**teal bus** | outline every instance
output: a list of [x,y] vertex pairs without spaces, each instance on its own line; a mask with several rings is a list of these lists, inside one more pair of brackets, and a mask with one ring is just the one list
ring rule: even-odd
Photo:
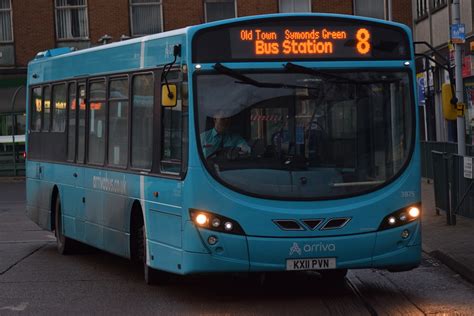
[[421,255],[421,229],[420,162],[417,119],[414,54],[410,29],[402,24],[374,19],[332,14],[274,14],[223,20],[77,51],[67,48],[58,48],[39,53],[28,65],[26,180],[28,216],[41,227],[55,232],[59,253],[72,253],[78,241],[143,264],[146,283],[160,282],[168,273],[183,275],[201,273],[226,272],[319,271],[323,277],[343,279],[349,269],[374,268],[403,271],[418,267]]

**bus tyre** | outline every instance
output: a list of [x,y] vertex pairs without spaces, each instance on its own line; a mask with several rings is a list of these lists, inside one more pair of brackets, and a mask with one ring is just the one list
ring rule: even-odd
[[146,284],[151,285],[156,285],[163,284],[166,278],[166,274],[163,272],[152,268],[148,266],[147,261],[146,233],[144,225],[139,228],[139,233],[142,238],[139,238],[139,243],[138,247],[139,251],[139,260],[143,263],[144,271],[144,279]]
[[57,248],[58,252],[63,255],[70,254],[73,252],[74,244],[73,246],[74,241],[71,239],[63,235],[63,226],[61,212],[61,204],[59,194],[55,201],[55,232]]
[[334,270],[323,270],[319,271],[323,279],[323,280],[328,281],[335,282],[339,283],[344,281],[348,271],[347,269],[336,269]]

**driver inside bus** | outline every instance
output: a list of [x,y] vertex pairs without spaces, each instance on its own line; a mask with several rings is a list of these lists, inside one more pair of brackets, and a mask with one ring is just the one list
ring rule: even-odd
[[214,126],[213,128],[202,133],[201,132],[200,138],[203,149],[204,156],[207,158],[220,150],[228,148],[234,148],[238,149],[241,154],[249,154],[251,150],[250,146],[247,143],[244,138],[237,134],[230,131],[231,123],[231,118],[220,114],[213,117]]

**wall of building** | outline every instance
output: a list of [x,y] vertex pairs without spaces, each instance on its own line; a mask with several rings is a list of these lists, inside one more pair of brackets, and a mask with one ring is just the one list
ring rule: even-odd
[[118,41],[122,35],[130,36],[129,0],[114,0],[112,5],[107,1],[102,1],[92,0],[94,1],[88,1],[89,34],[91,45],[98,43],[99,38],[106,34],[112,37],[112,41]]
[[53,1],[49,0],[35,0],[35,5],[32,6],[31,0],[16,0],[12,1],[15,56],[16,65],[20,67],[25,67],[29,60],[33,59],[36,53],[55,46],[55,37],[54,12]]
[[412,9],[412,1],[410,0],[395,0],[397,1],[392,1],[392,17],[394,21],[405,24],[411,27],[413,22]]
[[193,25],[204,23],[204,8],[203,1],[199,0],[163,0],[163,5],[164,27],[165,31],[170,30],[181,28],[188,26]]
[[334,13],[349,14],[353,14],[353,5],[352,1],[344,0],[335,0],[331,1],[312,1],[312,12]]

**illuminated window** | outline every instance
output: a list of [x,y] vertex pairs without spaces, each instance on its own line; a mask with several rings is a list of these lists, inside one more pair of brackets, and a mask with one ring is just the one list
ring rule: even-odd
[[58,40],[83,39],[88,39],[89,36],[87,10],[87,0],[55,0],[56,22],[56,35]]
[[53,117],[52,132],[64,132],[66,124],[66,84],[57,85],[53,86]]
[[162,18],[162,0],[130,0],[131,24],[132,28],[132,36],[138,36],[150,34],[158,33],[163,31]]
[[279,0],[279,12],[282,13],[303,12],[311,12],[311,0]]
[[94,164],[103,164],[105,156],[105,130],[106,110],[105,106],[106,90],[105,81],[100,81],[90,83],[89,121],[89,131],[88,154],[88,162]]
[[50,86],[47,86],[43,88],[43,118],[42,131],[48,131],[50,130],[51,120],[51,90]]
[[42,110],[42,91],[41,87],[37,87],[32,90],[31,99],[31,110],[30,127],[32,131],[39,131],[41,130]]
[[362,0],[355,0],[354,3],[354,14],[356,15],[370,17],[374,18],[383,19],[385,18],[385,1]]
[[220,20],[226,19],[233,18],[237,16],[236,11],[236,2],[233,0],[205,0],[204,4],[205,6],[205,16],[206,22],[210,22]]
[[68,127],[68,148],[67,157],[68,161],[74,161],[75,156],[76,144],[76,116],[77,112],[76,99],[76,87],[75,83],[70,83],[68,91],[69,96],[68,101],[68,109],[69,113],[68,118],[69,122]]
[[0,43],[11,42],[13,41],[12,24],[12,23],[11,0],[0,0]]

